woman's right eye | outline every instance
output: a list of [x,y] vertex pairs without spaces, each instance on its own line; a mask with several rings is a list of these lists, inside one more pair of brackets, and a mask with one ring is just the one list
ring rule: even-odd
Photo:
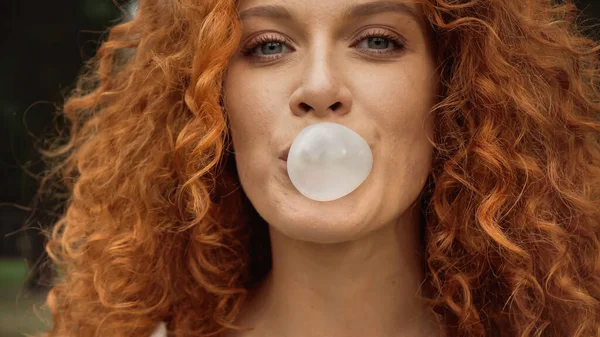
[[242,51],[243,55],[254,59],[261,60],[271,60],[280,57],[277,55],[287,53],[294,51],[288,45],[289,41],[280,37],[274,36],[262,36],[255,40],[250,42]]
[[252,50],[255,52],[259,51],[264,55],[271,55],[283,52],[286,48],[289,49],[286,45],[280,42],[269,42],[262,44]]

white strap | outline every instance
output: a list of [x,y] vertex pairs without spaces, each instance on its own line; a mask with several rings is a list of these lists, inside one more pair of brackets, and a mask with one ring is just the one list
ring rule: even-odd
[[167,332],[166,325],[164,322],[160,322],[157,326],[153,332],[150,337],[167,337]]

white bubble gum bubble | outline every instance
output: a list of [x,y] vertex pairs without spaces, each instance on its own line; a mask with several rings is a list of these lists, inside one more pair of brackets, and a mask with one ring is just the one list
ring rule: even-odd
[[329,122],[319,122],[311,125],[303,129],[296,137],[291,145],[287,161],[287,169],[291,182],[301,194],[313,200],[320,201],[330,201],[338,199],[349,194],[361,185],[371,172],[373,160],[371,150],[368,144],[362,137],[352,130],[340,124]]

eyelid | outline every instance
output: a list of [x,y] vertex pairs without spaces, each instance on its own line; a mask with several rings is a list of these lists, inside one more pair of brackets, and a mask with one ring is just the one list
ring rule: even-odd
[[350,46],[352,47],[354,46],[366,38],[373,37],[383,37],[403,46],[407,45],[406,44],[406,40],[401,36],[399,34],[390,32],[390,31],[378,28],[380,30],[365,30],[355,38]]
[[296,50],[290,45],[293,43],[292,40],[282,35],[277,33],[267,32],[267,33],[256,36],[248,41],[242,49],[242,52],[246,51],[251,50],[264,43],[271,42],[276,42],[283,43],[291,47],[292,50]]

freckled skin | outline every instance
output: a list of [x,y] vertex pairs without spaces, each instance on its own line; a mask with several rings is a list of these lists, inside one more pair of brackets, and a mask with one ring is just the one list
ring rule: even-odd
[[[240,3],[240,11],[262,5],[282,5],[292,13],[294,20],[280,20],[254,16],[243,19],[240,51],[231,59],[225,81],[225,107],[229,116],[236,162],[243,189],[258,212],[273,228],[294,239],[323,243],[331,243],[357,239],[369,232],[398,221],[419,196],[431,166],[432,147],[427,138],[434,121],[428,113],[435,100],[437,81],[436,67],[426,32],[418,21],[404,13],[388,12],[344,22],[331,13],[341,13],[349,1],[343,0],[245,0]],[[279,154],[305,126],[322,121],[340,123],[354,130],[369,143],[373,151],[373,169],[366,181],[349,195],[331,202],[312,201],[295,190],[281,164]],[[250,51],[254,58],[241,53],[257,39],[262,42]],[[398,37],[405,46],[398,47],[386,36]],[[368,53],[381,48],[393,52],[381,55]],[[384,37],[361,37],[367,34],[385,33]],[[291,41],[277,44],[279,39]]]

